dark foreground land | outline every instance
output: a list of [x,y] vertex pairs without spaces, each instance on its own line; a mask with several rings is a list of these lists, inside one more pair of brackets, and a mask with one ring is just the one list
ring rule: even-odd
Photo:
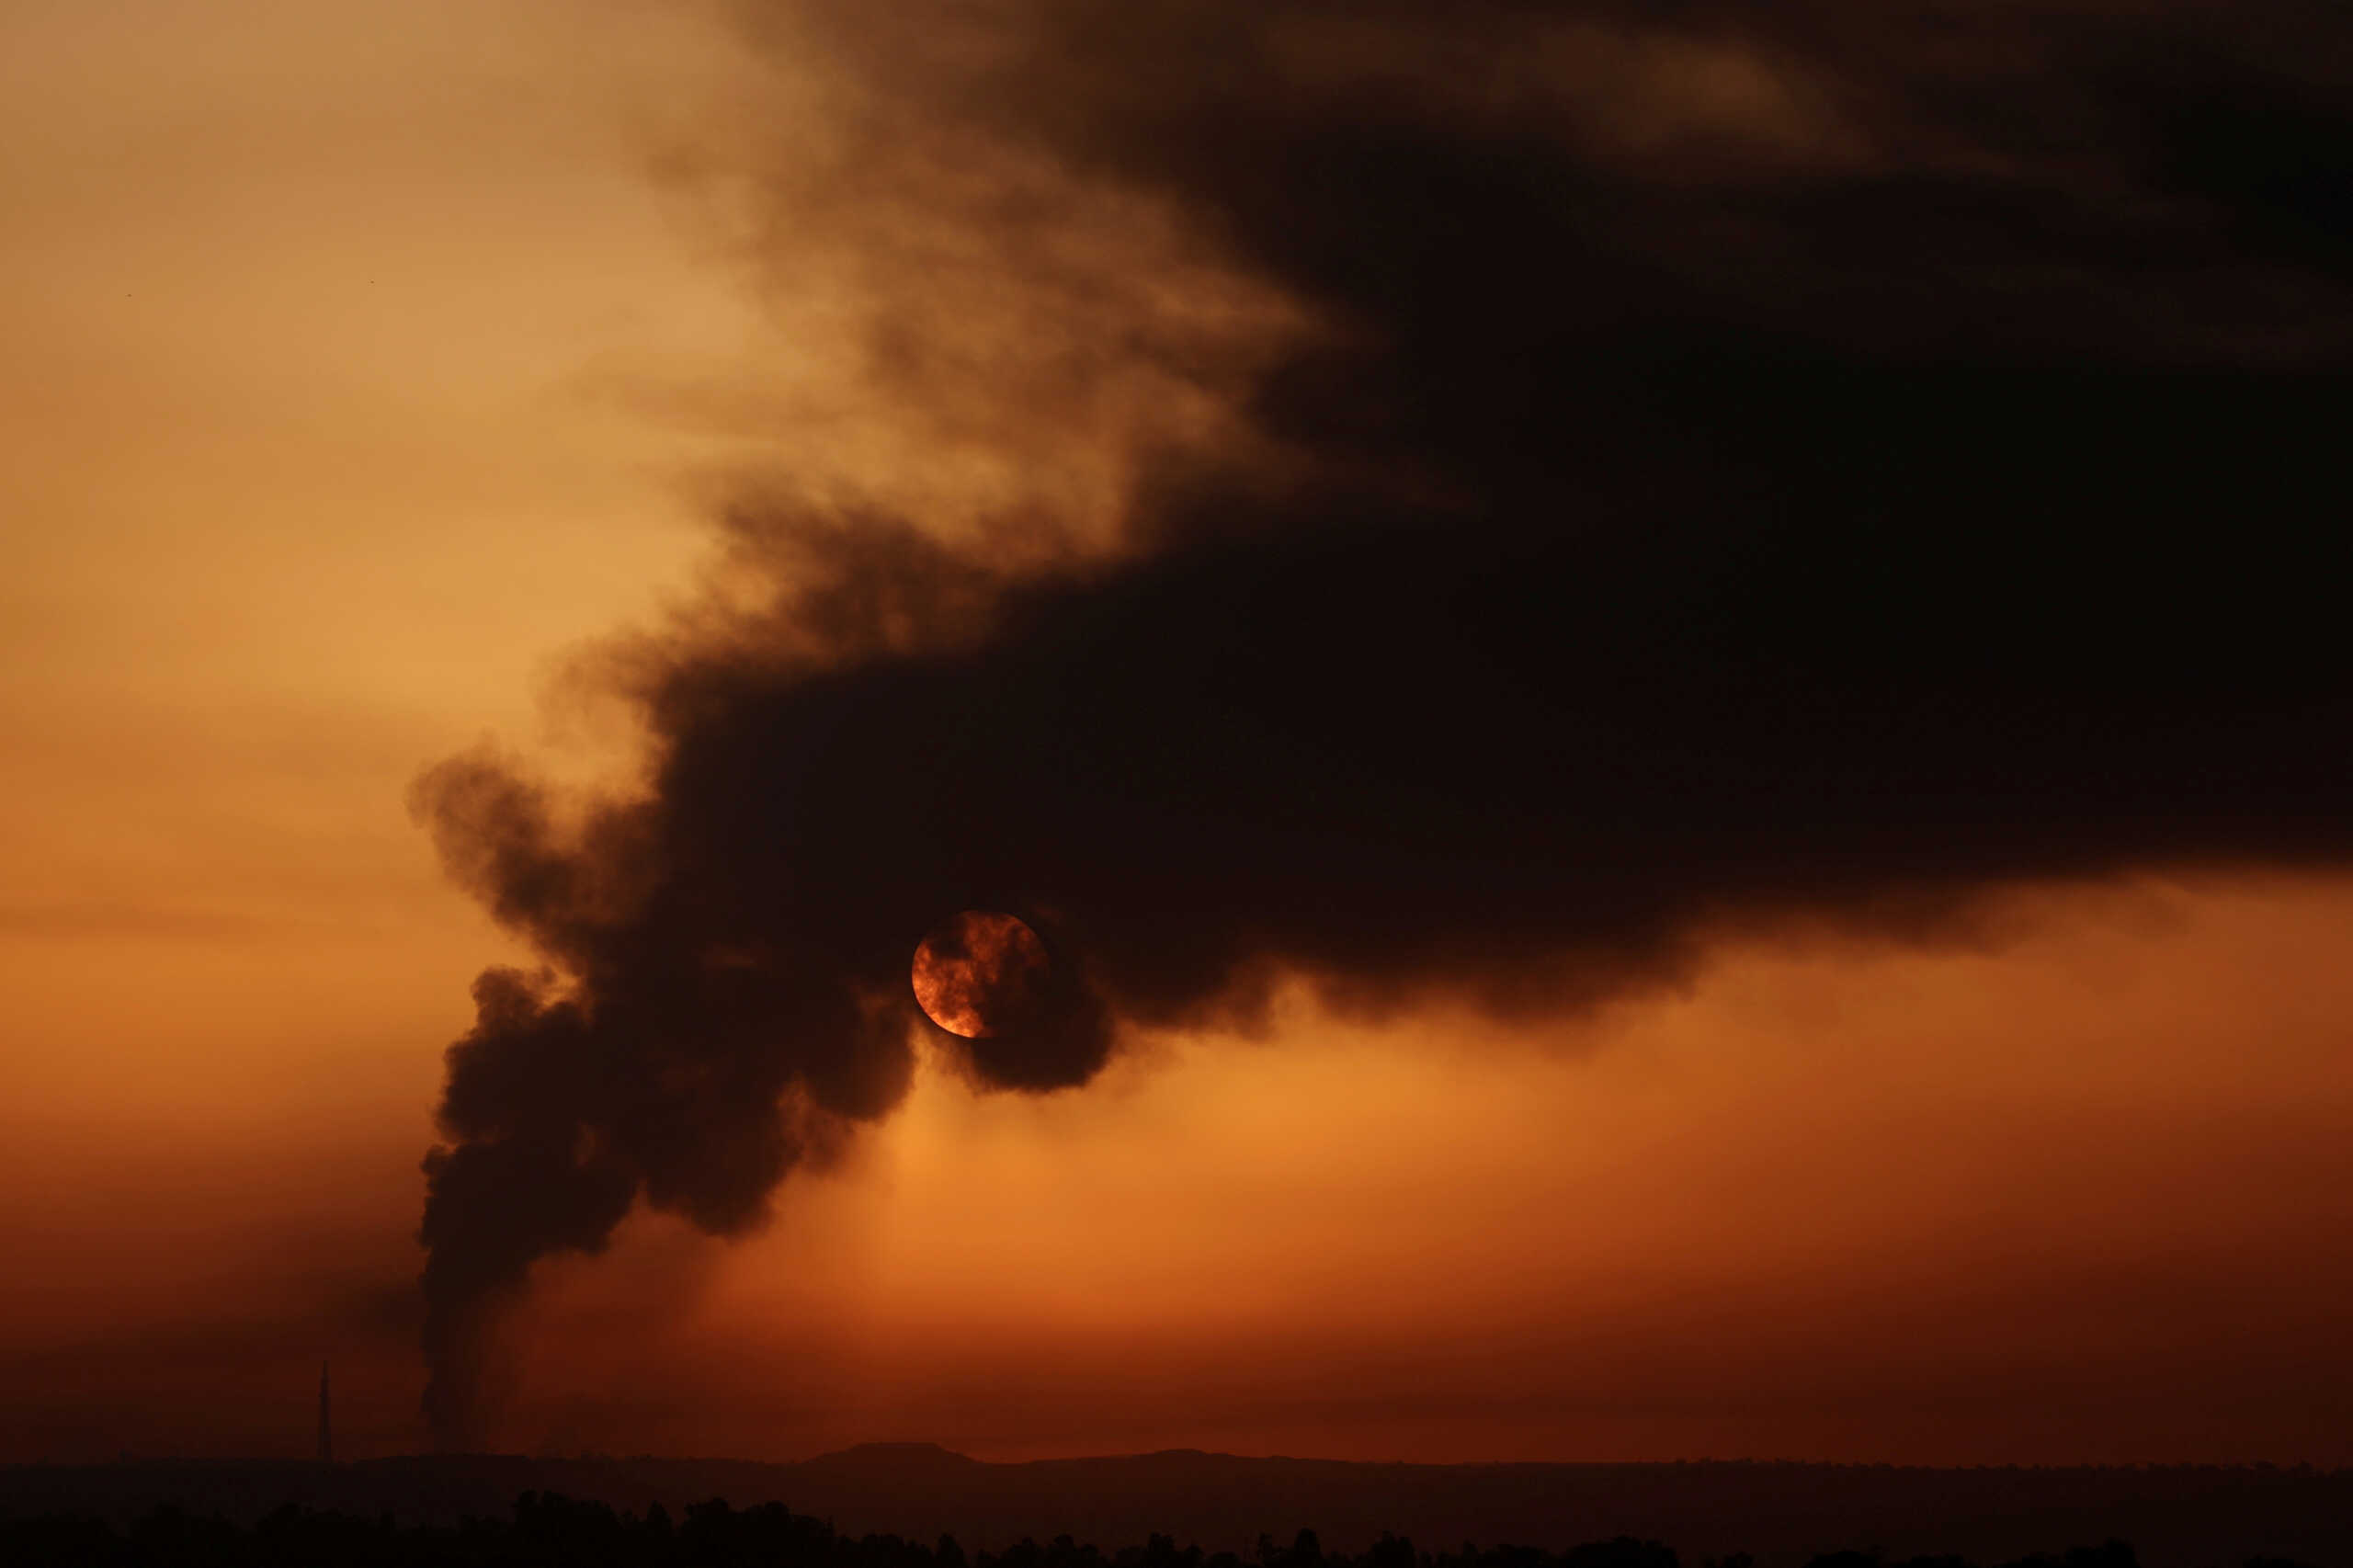
[[1762,1568],[2035,1564],[2037,1568],[2234,1568],[2253,1562],[2353,1568],[2353,1471],[2211,1467],[1938,1470],[1741,1462],[1654,1465],[1392,1465],[1178,1453],[991,1465],[925,1445],[884,1445],[784,1466],[730,1461],[459,1456],[350,1463],[161,1461],[0,1469],[0,1564],[302,1562],[758,1563],[785,1568],[1668,1568],[1752,1560]]

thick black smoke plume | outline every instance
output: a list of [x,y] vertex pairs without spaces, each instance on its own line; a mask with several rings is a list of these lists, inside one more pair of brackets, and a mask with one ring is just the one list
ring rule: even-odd
[[[2344,422],[2353,404],[2353,15],[2336,6],[1797,4],[1008,3],[756,12],[753,39],[827,57],[940,147],[1052,168],[1070,192],[1125,194],[1175,218],[1197,253],[1291,301],[1307,325],[1237,395],[1233,436],[1154,448],[1111,550],[987,551],[909,519],[749,503],[728,519],[740,558],[767,574],[768,604],[639,648],[625,678],[654,740],[651,789],[563,828],[540,790],[494,758],[460,757],[427,774],[417,794],[455,875],[546,957],[545,973],[485,972],[475,1028],[453,1048],[425,1218],[432,1418],[450,1441],[472,1431],[486,1314],[551,1251],[598,1248],[635,1202],[740,1233],[799,1159],[897,1102],[911,1075],[908,956],[927,929],[964,907],[1014,911],[1047,937],[1068,983],[1044,1024],[961,1046],[980,1084],[1040,1092],[1086,1083],[1127,1025],[1247,1020],[1275,977],[1303,976],[1340,1006],[1376,1010],[1438,994],[1532,1015],[1685,972],[1709,931],[1804,917],[1915,939],[1988,885],[2181,863],[2334,863],[2353,848]],[[1038,213],[1005,203],[1003,255],[1034,242]]]

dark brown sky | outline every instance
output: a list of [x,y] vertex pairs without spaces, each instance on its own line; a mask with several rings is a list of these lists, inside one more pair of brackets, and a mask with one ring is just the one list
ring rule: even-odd
[[[2353,1077],[2346,1054],[2347,665],[2330,618],[2345,562],[2328,445],[2346,355],[2345,24],[2325,8],[2062,6],[1688,8],[1148,6],[638,13],[323,14],[174,52],[101,14],[28,13],[28,51],[92,84],[12,108],[45,142],[22,256],[46,345],[10,393],[57,428],[25,452],[40,506],[7,628],[31,672],[9,832],[27,869],[2,940],[24,996],[12,1227],[40,1284],[6,1309],[17,1454],[290,1448],[313,1350],[339,1355],[357,1451],[419,1445],[415,1160],[472,966],[551,960],[551,983],[496,982],[449,1089],[431,1235],[447,1437],[506,1445],[767,1454],[903,1435],[1000,1454],[1193,1446],[1406,1457],[2346,1458],[2334,1320]],[[1051,1021],[950,1054],[904,994],[915,940],[966,906],[1016,908],[1048,934],[1069,976]],[[444,756],[415,798],[457,880],[504,920],[501,937],[433,881],[403,788]],[[544,777],[627,778],[587,814]],[[698,581],[688,515],[726,524]]]

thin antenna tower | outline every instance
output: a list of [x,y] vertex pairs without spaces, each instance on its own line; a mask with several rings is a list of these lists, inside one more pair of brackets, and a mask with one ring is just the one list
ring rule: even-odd
[[317,1460],[323,1463],[332,1463],[334,1460],[332,1442],[330,1389],[328,1363],[323,1359],[318,1395],[317,1437]]

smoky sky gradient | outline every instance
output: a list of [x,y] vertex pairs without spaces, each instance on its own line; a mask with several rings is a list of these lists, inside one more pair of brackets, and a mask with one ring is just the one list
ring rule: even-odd
[[[597,1249],[639,1200],[723,1234],[756,1226],[779,1181],[901,1099],[914,1070],[907,959],[926,930],[966,907],[1016,912],[1053,948],[1062,992],[1036,1028],[954,1045],[980,1085],[1040,1092],[1086,1084],[1131,1025],[1250,1024],[1279,975],[1306,975],[1337,1006],[1376,1013],[1443,994],[1516,1017],[1561,1012],[1688,974],[1711,933],[1803,920],[1934,940],[1991,886],[2182,865],[2336,865],[2353,845],[2340,443],[2353,337],[2353,20],[2325,6],[1657,6],[1145,4],[746,7],[748,46],[822,56],[883,132],[847,143],[844,189],[996,188],[1006,166],[1048,171],[1022,197],[953,208],[971,274],[938,285],[963,304],[1121,200],[1167,217],[1186,261],[1281,298],[1299,323],[1252,363],[1108,308],[1051,349],[1063,397],[1137,362],[1227,409],[1215,436],[1143,435],[1114,530],[1028,511],[980,536],[771,484],[725,512],[734,597],[604,659],[651,737],[646,789],[576,811],[488,751],[435,767],[415,792],[454,875],[545,957],[544,972],[485,971],[475,1028],[452,1049],[426,1207],[428,1411],[445,1442],[474,1432],[496,1310],[551,1252]],[[876,329],[876,375],[923,416],[925,299]],[[1050,297],[1129,300],[1079,255]]]

